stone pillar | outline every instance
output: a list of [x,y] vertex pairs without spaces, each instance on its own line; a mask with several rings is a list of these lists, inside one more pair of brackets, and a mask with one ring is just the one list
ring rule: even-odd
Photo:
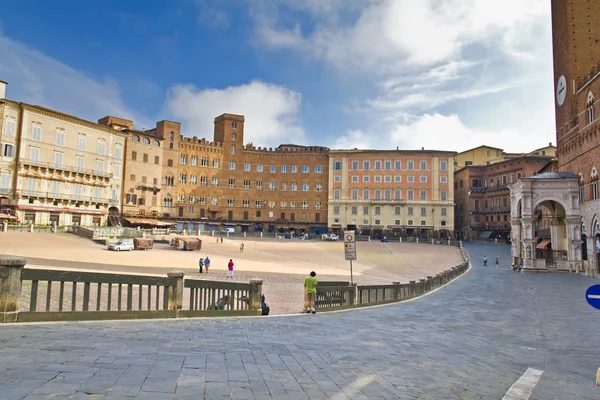
[[250,296],[250,308],[253,310],[262,310],[261,303],[262,289],[263,279],[252,279],[249,282],[251,286],[252,284]]
[[166,273],[169,278],[174,278],[177,280],[176,285],[172,290],[171,295],[168,300],[168,310],[178,310],[182,309],[183,301],[183,290],[184,276],[184,272],[180,271],[174,271]]
[[261,230],[260,235],[261,239],[263,237],[263,233]]
[[33,224],[30,224],[29,227],[29,232],[33,232]]
[[419,241],[419,237],[416,238],[416,242],[418,245]]
[[393,295],[396,300],[400,298],[401,298],[400,294],[400,288],[401,282],[395,281],[393,281],[392,284],[397,286],[397,287],[393,289]]
[[409,297],[415,296],[416,292],[416,281],[412,280],[410,280],[409,283]]
[[19,301],[21,290],[21,276],[22,270],[27,261],[23,258],[11,257],[0,258],[0,322],[5,323],[18,321],[19,307]]
[[243,235],[244,238],[248,237],[247,236],[247,232],[244,232]]
[[402,243],[402,238],[400,235],[399,239],[399,243]]
[[8,225],[6,221],[3,221],[3,232],[7,232],[8,228],[7,230]]

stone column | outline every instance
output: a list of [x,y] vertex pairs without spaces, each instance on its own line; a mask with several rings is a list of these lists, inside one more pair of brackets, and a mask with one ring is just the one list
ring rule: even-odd
[[7,232],[8,228],[7,230],[8,225],[6,221],[3,221],[3,232]]
[[174,278],[177,280],[175,288],[174,287],[168,302],[168,310],[181,310],[183,303],[183,294],[184,272],[180,271],[173,271],[166,274],[170,278]]
[[0,322],[4,323],[9,322],[17,322],[19,311],[19,301],[21,290],[21,276],[22,270],[27,261],[23,258],[9,257],[4,257],[0,259]]
[[33,232],[33,224],[30,224],[29,227],[29,232]]
[[262,289],[263,279],[252,279],[249,282],[251,286],[252,284],[250,296],[250,308],[253,310],[262,310],[261,303]]
[[580,217],[568,217],[566,220],[566,228],[567,250],[568,267],[571,272],[579,273],[583,269],[582,262],[582,248],[583,242],[581,239],[581,222]]

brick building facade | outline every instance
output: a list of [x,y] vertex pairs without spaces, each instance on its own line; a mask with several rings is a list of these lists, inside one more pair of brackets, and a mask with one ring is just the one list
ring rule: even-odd
[[556,125],[558,168],[560,172],[570,172],[579,176],[582,225],[583,265],[589,269],[598,270],[600,247],[600,203],[598,191],[598,170],[600,166],[600,22],[600,1],[552,0],[552,11]]
[[522,178],[534,175],[552,160],[552,156],[535,156],[527,155],[487,165],[477,165],[467,166],[455,171],[454,189],[456,206],[455,213],[455,226],[462,240],[496,239],[505,241],[510,238],[510,192],[508,186]]

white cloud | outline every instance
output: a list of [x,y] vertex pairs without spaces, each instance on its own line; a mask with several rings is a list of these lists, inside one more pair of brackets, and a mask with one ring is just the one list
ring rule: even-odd
[[333,144],[333,148],[390,149],[420,149],[458,151],[462,151],[485,144],[490,146],[502,148],[509,152],[523,152],[530,151],[543,146],[550,141],[544,132],[523,132],[522,130],[510,128],[498,130],[475,129],[465,125],[456,114],[444,115],[436,113],[415,117],[404,123],[390,123],[371,130],[350,130],[336,139]]
[[482,43],[493,39],[495,48],[500,47],[508,51],[528,41],[530,35],[524,36],[516,33],[526,32],[530,23],[536,19],[548,16],[549,6],[545,0],[508,0],[501,2],[474,0],[384,0],[354,3],[363,6],[358,18],[345,23],[342,18],[331,17],[346,11],[337,1],[326,6],[311,2],[300,5],[296,1],[287,6],[308,12],[315,22],[313,28],[303,35],[297,22],[291,28],[280,22],[283,18],[278,17],[277,8],[271,7],[255,13],[258,37],[262,43],[275,48],[291,48],[307,51],[341,69],[357,69],[374,73],[391,73],[398,67],[434,66],[439,63],[460,59],[460,51],[470,43]]
[[[135,120],[135,114],[124,102],[117,85],[108,80],[102,81],[93,78],[64,64],[59,61],[24,44],[0,35],[0,79],[9,82],[6,96],[10,99],[43,106],[93,121],[110,114]],[[137,122],[141,122],[139,116]]]
[[299,119],[302,100],[301,94],[297,92],[284,87],[259,81],[254,81],[240,86],[231,86],[224,89],[199,89],[191,85],[179,85],[171,88],[167,97],[166,105],[169,112],[181,121],[185,135],[212,138],[212,129],[214,118],[224,113],[240,114],[245,116],[245,143],[251,142],[257,146],[276,146],[282,143],[295,143],[302,144],[305,140],[305,134]]

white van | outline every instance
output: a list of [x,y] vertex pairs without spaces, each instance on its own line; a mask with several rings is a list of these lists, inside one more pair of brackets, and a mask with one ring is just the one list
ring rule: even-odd
[[226,233],[234,233],[235,231],[233,227],[226,227],[224,231]]

